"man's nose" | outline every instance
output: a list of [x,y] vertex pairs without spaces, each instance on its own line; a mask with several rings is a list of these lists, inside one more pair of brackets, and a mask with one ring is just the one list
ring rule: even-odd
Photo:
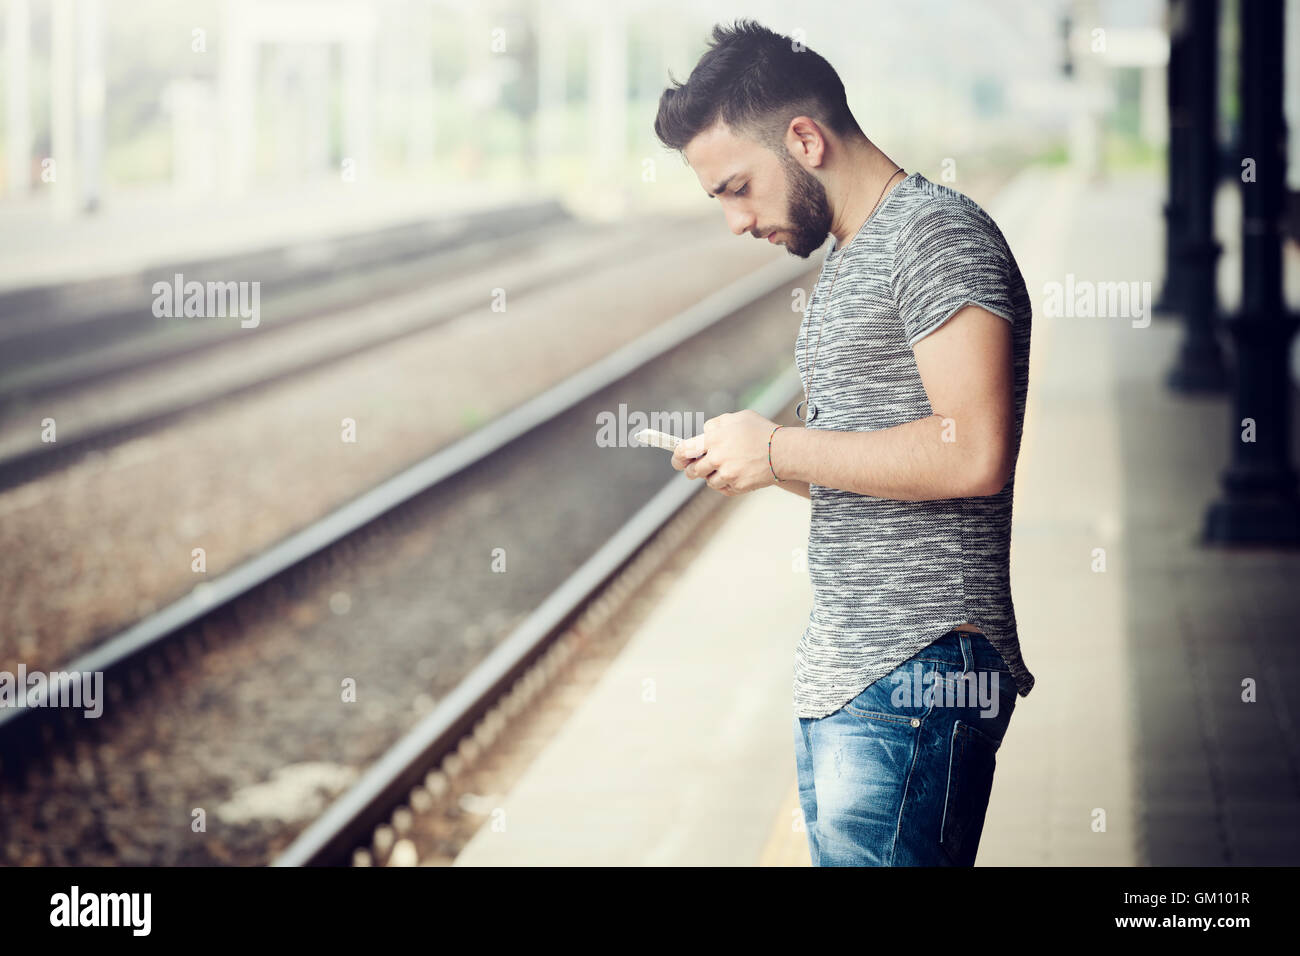
[[747,232],[752,232],[755,225],[755,217],[751,214],[742,211],[728,212],[728,224],[733,234],[738,235]]

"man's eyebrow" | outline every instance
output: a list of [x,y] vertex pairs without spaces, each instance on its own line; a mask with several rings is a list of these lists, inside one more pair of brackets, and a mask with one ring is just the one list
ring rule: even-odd
[[723,192],[733,180],[739,177],[742,173],[733,173],[721,182],[714,186],[712,191],[706,190],[706,194],[711,198],[715,198],[717,194]]

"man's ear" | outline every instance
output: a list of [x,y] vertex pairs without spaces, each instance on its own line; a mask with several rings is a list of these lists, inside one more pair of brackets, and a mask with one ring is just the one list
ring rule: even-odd
[[792,159],[797,162],[802,161],[815,168],[821,166],[824,161],[825,143],[824,133],[814,119],[805,115],[793,117],[787,131],[787,143],[795,150]]

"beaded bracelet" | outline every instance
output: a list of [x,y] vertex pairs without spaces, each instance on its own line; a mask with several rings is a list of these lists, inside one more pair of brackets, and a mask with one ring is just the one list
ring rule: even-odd
[[773,430],[769,437],[768,448],[768,453],[769,467],[772,472],[774,479],[780,483],[784,480],[777,477],[772,464],[771,453],[772,441],[777,430],[782,427],[786,427],[783,425],[777,425]]

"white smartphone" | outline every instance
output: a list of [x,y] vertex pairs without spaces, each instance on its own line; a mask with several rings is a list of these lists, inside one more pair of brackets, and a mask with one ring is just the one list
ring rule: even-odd
[[674,451],[684,439],[676,436],[652,429],[646,428],[635,433],[633,437],[644,444],[670,451]]

